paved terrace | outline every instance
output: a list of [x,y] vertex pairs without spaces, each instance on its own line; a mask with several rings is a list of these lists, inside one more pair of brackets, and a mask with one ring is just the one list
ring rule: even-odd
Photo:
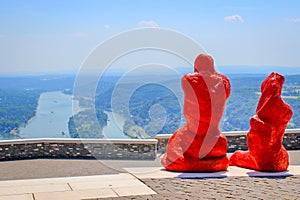
[[155,159],[118,160],[108,159],[37,159],[2,161],[0,163],[0,200],[14,199],[27,200],[70,199],[75,200],[83,199],[87,200],[102,199],[300,199],[300,150],[294,151],[289,151],[290,159],[290,166],[288,171],[280,173],[262,173],[235,167],[230,167],[226,172],[208,173],[180,173],[168,172],[162,169],[160,163],[160,155]]
[[230,167],[227,172],[207,173],[182,173],[168,172],[162,169],[160,165],[160,158],[153,160],[92,160],[70,159],[40,159],[9,161],[0,162],[0,200],[50,200],[55,199],[72,200],[87,199],[91,200],[100,199],[300,199],[300,151],[289,151],[291,164],[288,172],[279,173],[265,173],[257,172],[236,167]]

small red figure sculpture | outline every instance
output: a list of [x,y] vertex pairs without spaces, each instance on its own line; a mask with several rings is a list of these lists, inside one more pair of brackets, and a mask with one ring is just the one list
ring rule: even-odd
[[289,163],[288,154],[282,143],[283,138],[286,127],[293,114],[290,106],[286,102],[281,99],[281,92],[284,82],[284,78],[282,75],[273,72],[264,80],[261,86],[261,92],[262,94],[256,110],[256,114],[251,118],[250,123],[251,128],[247,135],[248,147],[248,151],[237,151],[230,157],[230,165],[238,166],[255,170],[262,171],[278,172],[287,170]]
[[222,117],[226,102],[230,94],[230,83],[226,76],[220,74],[215,71],[213,58],[207,55],[201,54],[196,59],[194,65],[194,73],[185,74],[182,80],[182,87],[185,96],[184,101],[184,115],[186,119],[186,125],[175,131],[168,143],[166,153],[162,159],[161,163],[167,170],[185,172],[209,172],[222,171],[227,169],[229,161],[226,155],[227,147],[227,139],[221,132],[219,129],[219,123]]

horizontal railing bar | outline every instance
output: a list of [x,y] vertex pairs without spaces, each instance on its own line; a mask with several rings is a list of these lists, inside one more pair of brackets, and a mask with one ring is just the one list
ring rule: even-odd
[[[170,138],[173,134],[159,134],[153,137],[156,138],[154,139],[92,139],[70,138],[40,138],[26,139],[4,140],[0,140],[0,145],[19,144],[24,144],[43,143],[95,143],[100,143],[104,144],[104,143],[125,144],[157,144],[157,140],[156,139],[166,139]],[[244,136],[249,132],[247,131],[230,131],[226,132],[222,132],[227,136]],[[285,134],[287,134],[300,133],[300,129],[286,129]]]
[[6,140],[0,140],[0,145],[21,144],[25,144],[44,143],[55,143],[59,144],[68,143],[84,143],[82,144],[89,143],[96,143],[103,144],[107,143],[118,144],[157,144],[157,140],[155,139],[90,139],[70,138],[35,138],[33,139],[26,139]]

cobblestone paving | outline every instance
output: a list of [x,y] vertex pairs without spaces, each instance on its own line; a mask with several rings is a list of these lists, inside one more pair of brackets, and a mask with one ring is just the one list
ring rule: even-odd
[[300,176],[292,176],[284,178],[280,177],[272,178],[262,178],[240,177],[232,177],[213,179],[182,179],[178,178],[166,179],[147,179],[141,180],[147,185],[157,192],[157,195],[136,196],[115,198],[108,198],[112,200],[123,200],[127,199],[136,200],[159,200],[192,199],[268,199],[300,199]]

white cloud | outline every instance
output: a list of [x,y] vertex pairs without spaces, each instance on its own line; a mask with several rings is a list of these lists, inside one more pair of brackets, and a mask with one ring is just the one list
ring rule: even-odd
[[111,27],[111,26],[107,24],[105,25],[104,26],[105,29],[110,29]]
[[78,38],[88,38],[90,35],[88,33],[82,32],[77,32],[73,33],[74,36]]
[[151,21],[141,21],[138,23],[140,26],[149,27],[155,28],[159,28],[159,26],[155,21],[149,20]]
[[235,15],[227,16],[224,18],[224,21],[227,22],[240,21],[242,23],[245,21],[243,19],[240,15],[236,14]]
[[295,23],[300,23],[300,18],[296,18],[291,20]]

